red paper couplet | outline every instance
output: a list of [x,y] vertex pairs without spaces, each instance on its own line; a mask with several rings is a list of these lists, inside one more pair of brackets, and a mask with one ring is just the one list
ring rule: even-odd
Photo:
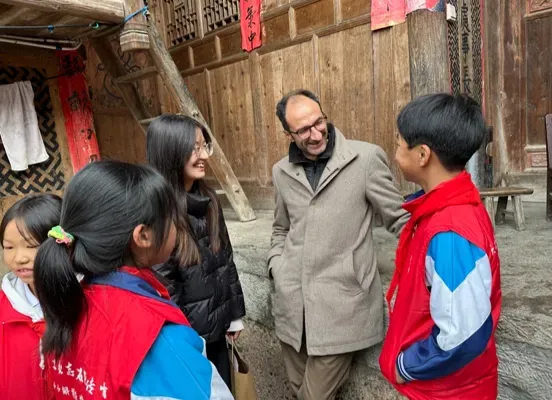
[[261,4],[261,0],[240,0],[240,20],[242,44],[242,49],[249,52],[261,46],[262,42],[261,37],[261,20],[260,16]]
[[76,51],[56,51],[59,60],[58,75],[58,84],[64,117],[67,140],[72,166],[75,173],[87,164],[100,159],[100,155],[94,127],[93,113],[86,80],[84,62]]

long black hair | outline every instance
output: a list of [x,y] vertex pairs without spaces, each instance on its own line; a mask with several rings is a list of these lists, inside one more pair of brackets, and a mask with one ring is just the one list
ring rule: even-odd
[[75,274],[83,274],[85,278],[109,273],[124,265],[124,261],[130,256],[130,244],[134,227],[143,224],[151,228],[154,233],[156,247],[161,248],[172,223],[176,219],[177,207],[174,193],[163,177],[151,167],[136,165],[115,161],[99,161],[87,165],[72,178],[64,194],[59,226],[75,237],[73,243],[68,246],[57,244],[54,239],[48,238],[41,246],[35,259],[34,272],[36,290],[44,313],[47,327],[43,340],[44,353],[54,353],[57,358],[67,349],[71,342],[73,331],[85,306],[83,290]]
[[30,244],[38,246],[47,239],[48,232],[52,226],[59,224],[61,205],[61,198],[53,194],[37,194],[35,195],[29,195],[18,201],[9,208],[5,214],[0,224],[0,243],[3,247],[4,234],[7,226],[11,221],[15,221],[18,230],[21,235]]
[[[165,114],[155,119],[149,126],[147,132],[147,161],[157,169],[171,185],[177,194],[183,210],[186,210],[185,165],[192,155],[196,142],[196,136],[197,128],[201,131],[206,142],[210,144],[211,140],[205,127],[193,118],[187,116],[174,114]],[[219,202],[215,191],[202,180],[197,180],[196,184],[200,194],[211,199],[207,213],[210,244],[213,251],[218,252],[221,246],[220,233],[220,211]],[[177,257],[182,265],[189,265],[199,261],[200,256],[197,244],[194,240],[187,237],[186,230],[182,228],[178,235],[178,242]],[[181,220],[181,225],[186,226],[190,222]],[[182,212],[183,219],[186,214]]]

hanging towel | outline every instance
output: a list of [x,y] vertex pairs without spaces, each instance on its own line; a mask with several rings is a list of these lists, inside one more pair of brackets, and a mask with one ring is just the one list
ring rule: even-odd
[[5,85],[0,85],[0,136],[8,158],[12,170],[17,171],[23,171],[27,169],[29,165],[41,163],[45,161],[49,158],[45,148],[38,124],[38,120],[33,101],[34,97],[32,86],[30,81],[24,81]]

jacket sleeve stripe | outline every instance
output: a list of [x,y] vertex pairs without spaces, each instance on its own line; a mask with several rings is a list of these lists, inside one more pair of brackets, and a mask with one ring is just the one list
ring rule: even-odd
[[131,390],[133,399],[149,400],[160,399],[185,399],[210,400],[231,400],[233,396],[213,365],[203,354],[205,350],[205,342],[188,326],[170,324],[164,326],[155,342],[142,363],[133,381]]
[[405,351],[401,362],[405,379],[409,376],[415,379],[434,379],[448,375],[462,368],[484,351],[492,334],[493,323],[491,313],[490,297],[492,277],[489,259],[483,251],[456,233],[448,232],[436,235],[431,241],[426,258],[426,283],[431,286],[430,307],[431,315],[435,324],[431,334],[428,338],[415,343]]

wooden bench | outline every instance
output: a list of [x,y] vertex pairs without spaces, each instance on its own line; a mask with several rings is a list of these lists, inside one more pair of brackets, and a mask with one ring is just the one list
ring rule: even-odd
[[[495,188],[489,188],[481,189],[480,192],[481,197],[484,201],[485,206],[494,225],[504,223],[506,214],[511,213],[506,210],[508,202],[508,198],[511,197],[513,205],[513,214],[517,231],[525,230],[525,219],[521,195],[529,195],[533,193],[533,189],[520,187],[497,187]],[[495,208],[494,198],[498,198],[498,200]]]

